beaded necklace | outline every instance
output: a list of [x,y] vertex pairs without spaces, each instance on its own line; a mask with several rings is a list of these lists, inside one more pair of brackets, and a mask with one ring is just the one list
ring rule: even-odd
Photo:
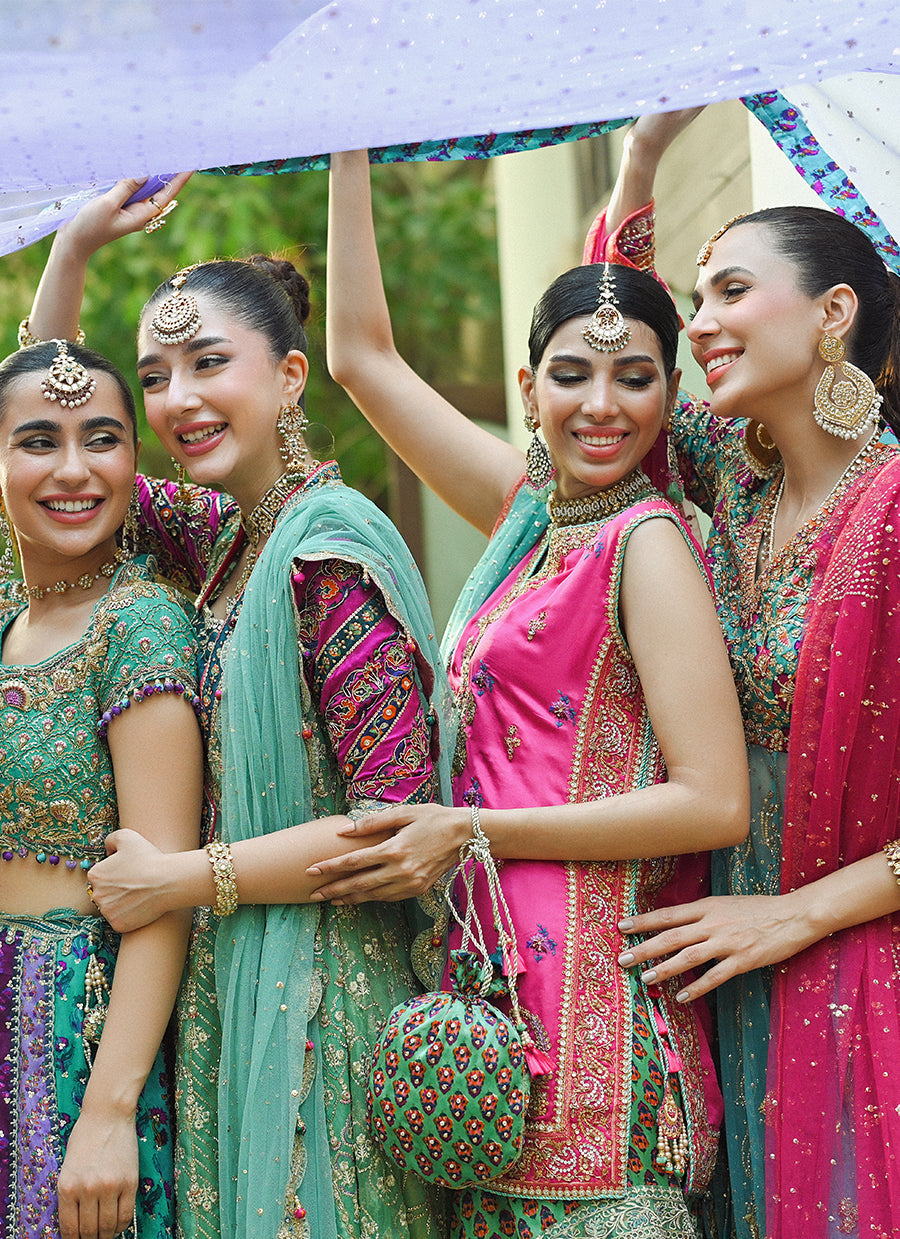
[[653,489],[649,479],[637,468],[630,474],[606,489],[569,499],[560,499],[553,493],[548,501],[548,509],[552,524],[557,527],[583,524],[605,520],[653,493]]
[[77,587],[87,591],[101,578],[111,579],[118,566],[128,558],[127,554],[121,549],[117,549],[113,560],[102,563],[96,574],[84,573],[73,581],[67,581],[59,580],[47,586],[27,586],[23,581],[20,586],[20,592],[30,599],[39,600],[52,593],[60,595]]

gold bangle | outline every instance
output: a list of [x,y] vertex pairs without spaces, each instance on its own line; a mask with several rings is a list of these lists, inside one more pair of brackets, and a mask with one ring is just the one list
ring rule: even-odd
[[206,845],[205,849],[211,865],[216,897],[212,910],[216,916],[223,918],[235,912],[238,906],[238,893],[233,859],[229,845],[222,840],[214,840]]
[[[27,315],[20,323],[18,329],[17,338],[19,349],[46,342],[31,333],[29,325],[29,318]],[[79,325],[74,342],[78,345],[83,345],[85,342],[85,334]]]
[[885,845],[883,849],[888,864],[896,880],[900,885],[900,840],[895,840]]

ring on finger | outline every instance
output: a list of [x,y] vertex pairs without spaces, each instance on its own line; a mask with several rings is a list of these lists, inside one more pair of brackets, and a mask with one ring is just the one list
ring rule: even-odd
[[144,226],[144,231],[148,235],[165,225],[167,221],[166,218],[178,205],[177,199],[174,199],[164,207],[158,209],[158,213]]

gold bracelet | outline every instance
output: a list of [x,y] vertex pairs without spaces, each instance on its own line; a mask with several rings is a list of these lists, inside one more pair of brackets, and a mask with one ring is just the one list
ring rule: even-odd
[[888,864],[896,880],[900,885],[900,840],[895,840],[885,845],[883,849]]
[[[17,336],[19,348],[23,348],[46,342],[30,333],[29,318],[27,315],[19,324]],[[85,342],[85,333],[79,325],[74,342],[75,343],[82,346]]]
[[216,901],[212,908],[213,913],[222,919],[235,912],[238,906],[238,893],[233,859],[229,845],[221,840],[214,840],[206,845],[205,849],[211,865],[216,895]]

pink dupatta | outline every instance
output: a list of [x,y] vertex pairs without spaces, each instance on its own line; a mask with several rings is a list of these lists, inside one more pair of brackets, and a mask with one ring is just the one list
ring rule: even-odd
[[[900,915],[895,913],[827,937],[775,969],[767,1089],[768,1239],[820,1239],[836,1233],[884,1239],[897,1234],[900,1219]],[[893,458],[871,482],[853,485],[824,533],[799,662],[790,739],[781,890],[787,892],[875,852],[900,833],[900,458]]]

